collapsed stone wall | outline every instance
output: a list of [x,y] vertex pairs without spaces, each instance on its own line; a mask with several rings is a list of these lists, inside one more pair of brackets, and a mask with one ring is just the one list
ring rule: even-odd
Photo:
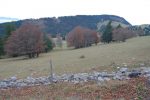
[[48,85],[53,83],[62,82],[69,82],[74,84],[86,82],[90,81],[94,81],[98,83],[105,82],[103,81],[116,80],[127,80],[132,78],[141,76],[148,77],[150,81],[150,67],[140,67],[142,68],[138,68],[130,70],[127,68],[120,68],[118,71],[109,73],[107,72],[98,72],[94,71],[90,73],[85,73],[69,74],[64,74],[60,76],[54,74],[53,77],[49,76],[46,76],[35,78],[29,76],[25,79],[16,79],[18,78],[14,76],[9,78],[9,79],[0,80],[0,89],[5,88],[15,87],[16,88],[29,86],[44,85]]

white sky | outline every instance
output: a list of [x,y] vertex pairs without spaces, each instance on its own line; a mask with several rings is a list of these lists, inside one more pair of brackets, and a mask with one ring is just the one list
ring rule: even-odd
[[95,15],[108,14],[117,15],[123,17],[132,24],[134,25],[137,24],[150,24],[150,0],[0,0],[0,16],[6,17],[10,17],[22,19],[32,18],[51,17],[56,16],[56,17],[60,16],[79,15]]

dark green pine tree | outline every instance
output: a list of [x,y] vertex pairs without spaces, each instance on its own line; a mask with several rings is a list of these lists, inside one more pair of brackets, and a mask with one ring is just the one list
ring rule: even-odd
[[2,38],[0,36],[0,59],[3,54],[4,56],[4,42]]
[[123,27],[119,24],[116,28],[117,29],[121,28]]
[[112,40],[112,30],[111,21],[108,22],[110,23],[108,23],[104,32],[102,35],[102,42],[106,43],[110,43]]
[[13,23],[9,23],[5,25],[5,37],[4,38],[6,42],[7,40],[7,39],[11,34],[12,31],[15,31],[16,28],[14,24]]
[[46,35],[44,35],[44,39],[45,47],[45,52],[48,52],[52,50],[53,48],[53,43],[51,38],[50,38]]
[[4,49],[4,45],[8,38],[10,36],[12,31],[16,31],[14,30],[16,29],[14,24],[12,23],[8,23],[6,24],[5,25],[5,35],[2,37],[1,35],[0,40],[0,57],[3,55],[5,55]]

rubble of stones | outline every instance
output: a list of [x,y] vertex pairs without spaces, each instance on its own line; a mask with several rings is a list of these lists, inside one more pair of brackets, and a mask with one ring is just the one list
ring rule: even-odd
[[69,74],[64,74],[60,76],[54,75],[53,76],[53,77],[46,76],[42,77],[35,78],[31,77],[27,77],[26,79],[16,79],[18,78],[14,76],[8,79],[0,80],[0,89],[10,88],[10,87],[12,88],[17,87],[17,88],[30,86],[43,85],[48,85],[53,83],[64,82],[69,82],[74,84],[86,82],[90,81],[94,81],[98,83],[99,83],[111,80],[128,80],[128,79],[141,76],[148,77],[150,81],[150,67],[141,67],[143,68],[139,68],[131,70],[130,70],[127,68],[121,68],[116,72],[109,73],[107,72],[98,72],[94,71],[90,73],[85,73]]

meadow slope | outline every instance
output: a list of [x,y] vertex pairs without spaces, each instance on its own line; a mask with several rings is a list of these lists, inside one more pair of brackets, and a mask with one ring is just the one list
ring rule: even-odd
[[[59,74],[68,73],[84,72],[94,70],[106,70],[110,71],[115,69],[117,66],[121,66],[124,64],[129,66],[130,67],[131,65],[136,67],[138,64],[145,63],[150,63],[150,36],[146,36],[144,37],[139,37],[127,40],[127,42],[121,43],[101,44],[100,44],[96,46],[95,45],[91,47],[79,49],[67,49],[65,48],[61,50],[55,50],[49,53],[47,53],[41,54],[39,58],[30,59],[26,59],[25,57],[12,58],[6,59],[0,59],[0,79],[7,78],[11,76],[15,75],[20,78],[24,78],[31,75],[34,76],[41,76],[50,74],[50,67],[49,60],[52,59],[55,73]],[[81,56],[83,55],[86,57],[81,59],[80,56]]]

